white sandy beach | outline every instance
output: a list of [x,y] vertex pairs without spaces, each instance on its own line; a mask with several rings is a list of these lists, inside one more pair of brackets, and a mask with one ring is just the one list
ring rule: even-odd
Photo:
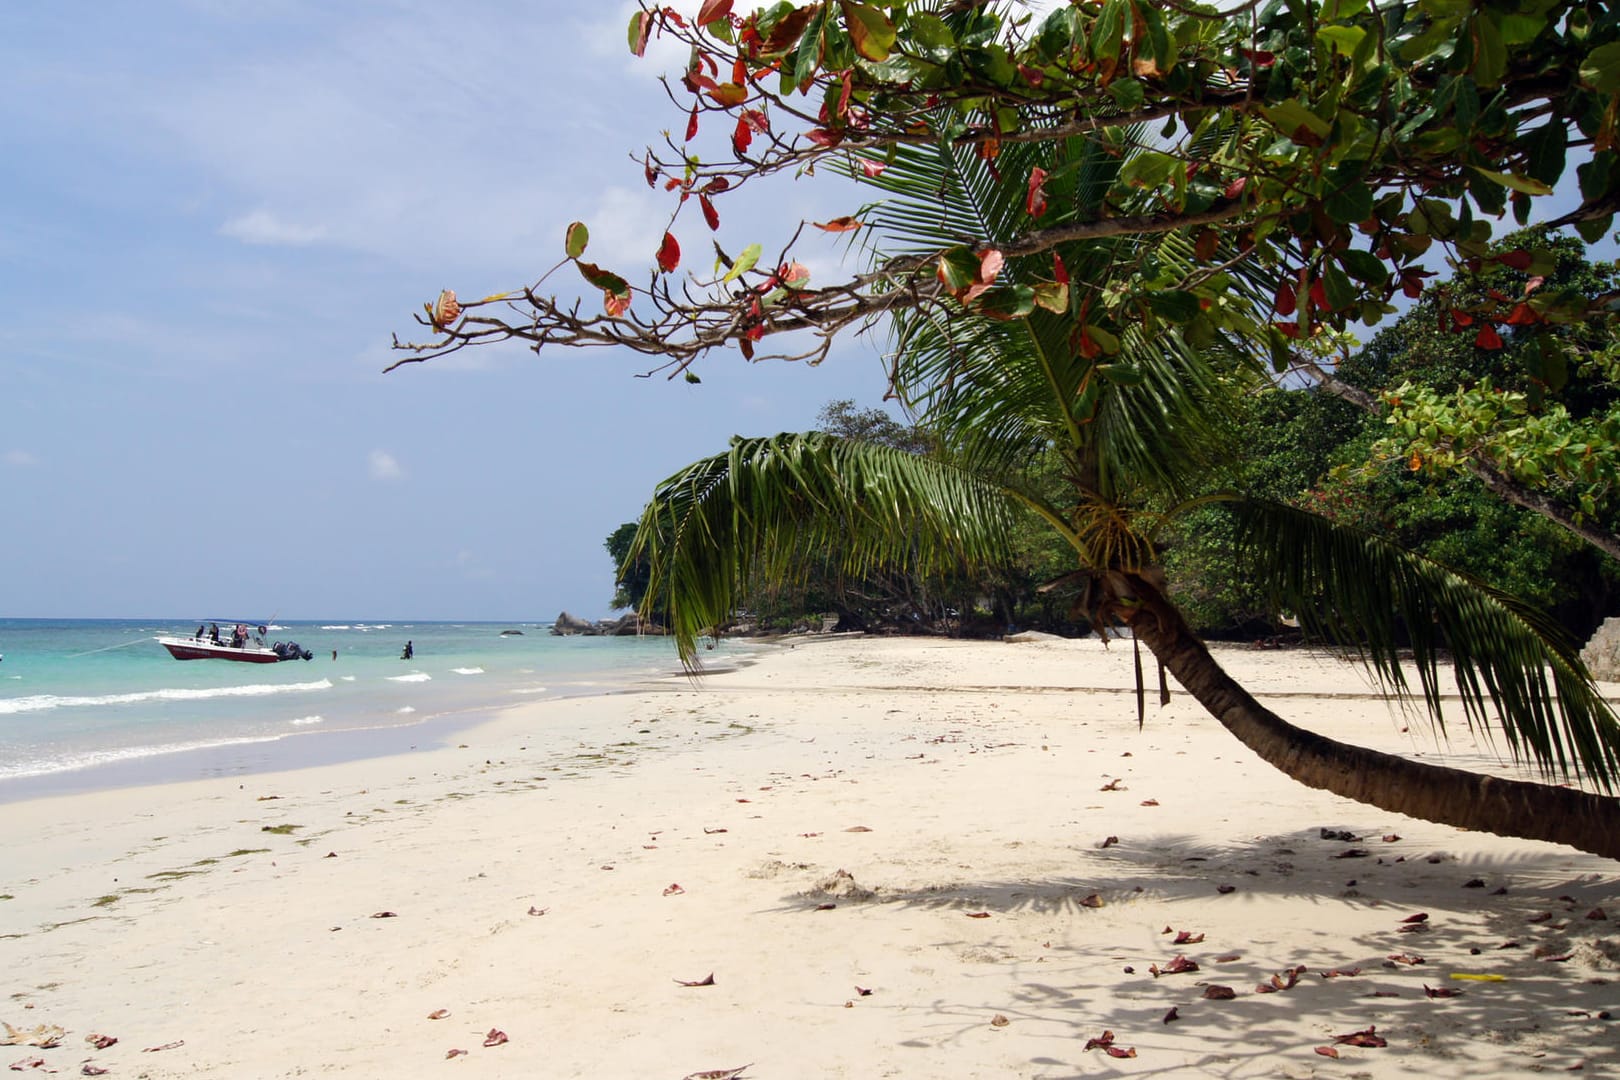
[[[462,745],[346,765],[7,804],[0,867],[0,1020],[21,1033],[63,1031],[58,1046],[0,1045],[0,1063],[18,1070],[132,1077],[682,1077],[747,1066],[741,1078],[1179,1076],[1258,1077],[1620,1075],[1620,904],[1620,865],[1557,846],[1500,839],[1416,821],[1303,788],[1253,757],[1181,692],[1137,729],[1129,642],[974,643],[841,637],[768,652],[746,669],[633,694],[523,705],[460,737]],[[1391,713],[1355,667],[1320,652],[1226,649],[1221,661],[1289,720],[1340,738],[1477,768],[1498,766],[1457,724],[1443,754],[1423,726]]]

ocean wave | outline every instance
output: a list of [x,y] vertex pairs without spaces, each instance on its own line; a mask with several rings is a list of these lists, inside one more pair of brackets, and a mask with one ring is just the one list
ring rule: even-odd
[[288,684],[261,684],[203,689],[171,688],[129,693],[88,696],[38,695],[0,700],[0,716],[68,707],[116,706],[156,701],[192,701],[234,697],[253,697],[331,689],[333,684],[325,678],[313,682]]
[[537,695],[547,693],[550,689],[545,686],[534,686],[528,687],[513,688],[509,692],[515,695]]
[[289,722],[294,726],[305,726],[322,723],[324,722],[324,717],[319,714],[312,715],[295,719]]
[[414,706],[403,706],[395,710],[396,714],[411,714],[417,711]]
[[85,751],[47,760],[23,761],[0,764],[0,781],[42,776],[184,752],[215,749],[223,747],[274,742],[281,740],[282,735],[271,735],[200,740],[164,745],[146,745]]
[[432,676],[424,672],[417,672],[406,675],[388,677],[388,681],[416,683],[417,682],[427,682],[432,680]]
[[481,667],[471,667],[469,668],[456,668],[452,669],[453,673],[464,675],[470,675],[485,674],[485,669]]

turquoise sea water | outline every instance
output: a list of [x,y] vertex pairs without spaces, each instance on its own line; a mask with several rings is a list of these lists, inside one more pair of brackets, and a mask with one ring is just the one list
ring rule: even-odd
[[[447,733],[515,704],[551,697],[610,692],[680,668],[673,647],[663,639],[554,637],[545,624],[418,622],[368,623],[332,621],[271,623],[266,641],[296,641],[315,655],[311,661],[252,664],[210,660],[176,662],[155,639],[158,634],[190,636],[198,620],[0,620],[0,802],[45,794],[253,772],[389,754],[437,744]],[[748,647],[723,644],[716,658]],[[406,641],[413,641],[413,659],[400,659]]]

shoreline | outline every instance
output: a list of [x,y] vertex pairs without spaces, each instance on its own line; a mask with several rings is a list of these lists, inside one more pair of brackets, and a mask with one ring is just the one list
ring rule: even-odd
[[[491,1076],[681,1076],[751,1064],[742,1077],[1193,1075],[1395,1077],[1416,1069],[1503,1076],[1581,1067],[1584,1076],[1620,1072],[1614,1013],[1620,1006],[1620,932],[1588,912],[1620,918],[1620,865],[1551,845],[1505,840],[1407,819],[1301,787],[1257,760],[1179,693],[1137,730],[1130,651],[1083,640],[1023,644],[867,638],[783,645],[724,677],[630,693],[520,704],[458,733],[459,745],[341,765],[15,802],[0,876],[0,964],[9,973],[0,1018],[17,1029],[60,1025],[61,1046],[6,1048],[66,1073],[88,1062],[121,1076],[419,1075],[435,1068],[473,1068]],[[1436,756],[1432,741],[1371,697],[1349,664],[1299,652],[1222,650],[1219,659],[1260,696],[1279,694],[1290,720],[1349,739]],[[1454,730],[1446,762],[1471,767],[1491,755]],[[1107,1030],[1138,1057],[1118,1060],[1093,1044]],[[1334,1043],[1371,1025],[1387,1047]],[[1168,973],[1179,955],[1199,970]],[[120,1040],[97,1050],[90,1033]]]

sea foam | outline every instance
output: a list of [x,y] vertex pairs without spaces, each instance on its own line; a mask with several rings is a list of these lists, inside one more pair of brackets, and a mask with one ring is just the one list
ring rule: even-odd
[[115,706],[160,701],[193,701],[234,697],[253,697],[331,689],[333,684],[325,678],[313,682],[289,684],[261,684],[203,689],[187,688],[168,688],[146,691],[95,696],[38,695],[0,700],[0,716],[65,707]]

